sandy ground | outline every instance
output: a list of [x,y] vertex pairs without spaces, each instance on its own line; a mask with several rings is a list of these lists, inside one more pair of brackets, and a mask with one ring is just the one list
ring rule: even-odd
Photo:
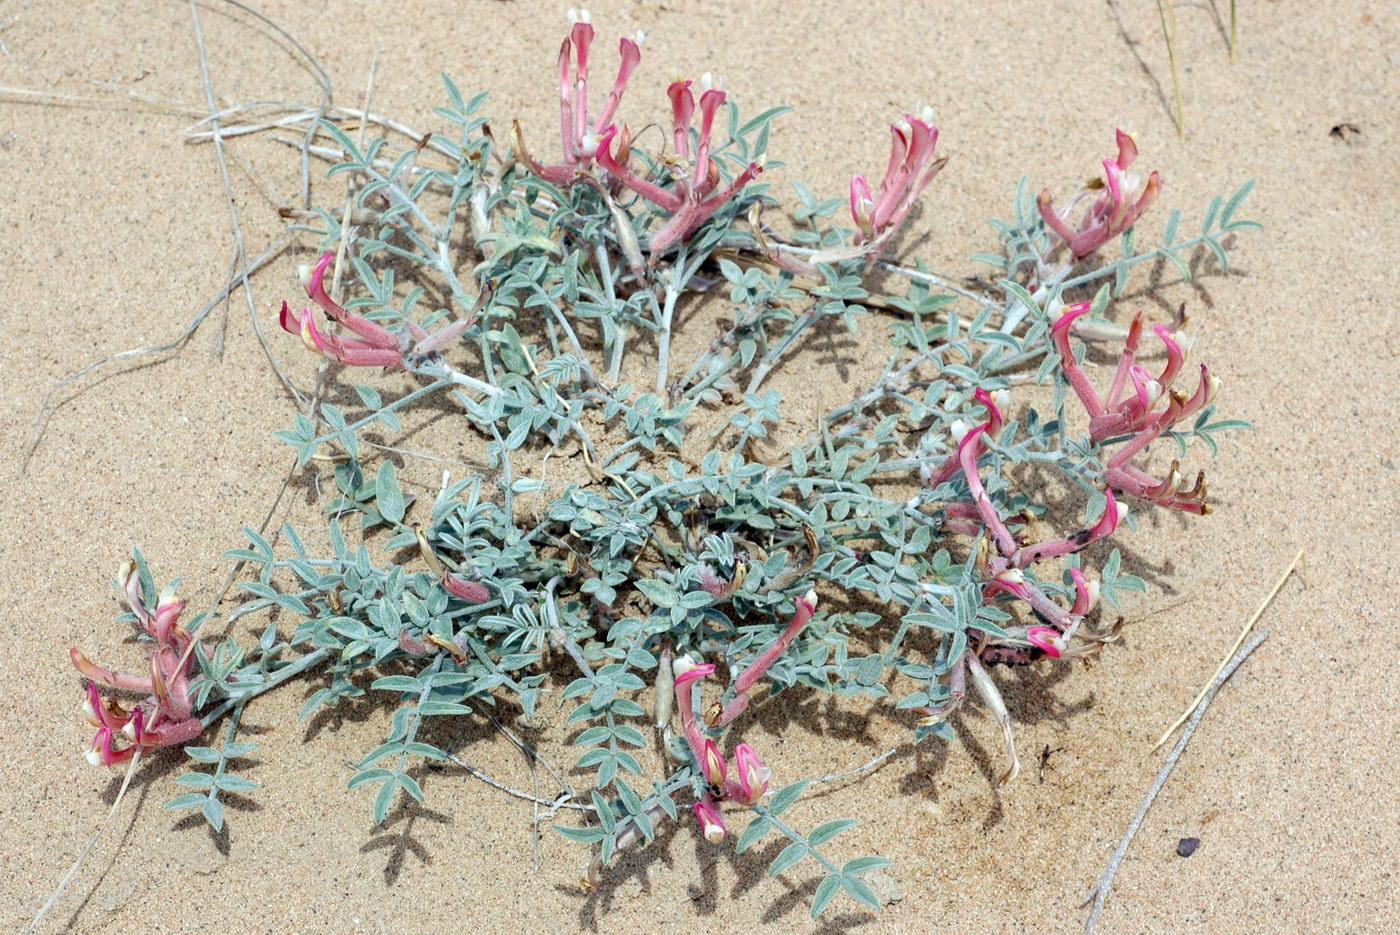
[[[959,718],[960,743],[907,750],[863,782],[829,790],[792,813],[801,823],[844,814],[864,819],[840,850],[889,856],[905,899],[881,915],[838,901],[820,931],[1075,932],[1083,925],[1080,905],[1162,760],[1146,750],[1189,699],[1296,549],[1308,550],[1307,588],[1291,580],[1261,624],[1273,634],[1217,699],[1126,859],[1099,932],[1383,932],[1400,925],[1392,878],[1400,855],[1395,580],[1400,329],[1381,266],[1400,233],[1395,195],[1400,28],[1394,4],[1242,4],[1241,61],[1233,66],[1210,3],[1179,9],[1188,140],[1175,138],[1165,52],[1152,3],[963,3],[915,16],[904,3],[676,3],[598,3],[593,15],[603,37],[644,28],[650,37],[628,100],[657,110],[670,72],[716,71],[747,111],[793,103],[772,146],[790,168],[774,175],[839,195],[850,172],[882,166],[888,118],[920,96],[935,105],[950,165],[928,194],[911,246],[945,270],[992,242],[983,217],[1004,212],[1021,173],[1062,192],[1094,170],[1118,124],[1132,129],[1168,186],[1144,233],[1154,240],[1170,206],[1197,225],[1209,196],[1260,180],[1247,212],[1269,228],[1238,243],[1232,272],[1125,298],[1119,311],[1190,303],[1199,352],[1226,381],[1221,407],[1258,427],[1231,437],[1210,475],[1218,513],[1196,523],[1158,515],[1124,545],[1151,589],[1128,608],[1135,623],[1101,666],[1002,675],[1030,764],[1025,778],[998,793],[999,732],[980,710]],[[4,343],[0,347],[5,607],[13,638],[0,649],[6,755],[0,759],[0,925],[25,923],[102,819],[119,781],[82,762],[87,734],[65,648],[77,642],[101,660],[130,658],[106,581],[132,544],[200,607],[219,589],[240,525],[262,521],[287,469],[288,450],[270,437],[291,418],[237,295],[178,357],[115,366],[67,391],[24,475],[19,461],[47,387],[103,354],[172,337],[228,276],[233,254],[230,216],[212,149],[180,142],[192,118],[116,101],[129,93],[203,107],[189,7],[49,2],[0,16],[0,83],[110,101],[64,106],[0,97]],[[453,770],[426,774],[428,808],[395,810],[385,827],[371,827],[367,795],[345,791],[345,764],[380,742],[388,713],[368,707],[298,725],[305,683],[260,699],[244,718],[263,762],[249,773],[261,785],[220,834],[163,809],[177,757],[156,758],[44,929],[90,931],[804,931],[815,877],[806,863],[777,882],[762,876],[768,857],[698,844],[689,827],[615,867],[592,899],[572,888],[583,860],[578,847],[546,834],[533,867],[529,808]],[[543,144],[551,135],[551,63],[564,22],[555,4],[424,2],[388,17],[380,5],[274,3],[260,8],[325,64],[341,104],[359,100],[376,40],[383,48],[374,108],[430,129],[444,69],[465,89],[491,88],[497,126],[519,115]],[[806,696],[769,707],[755,727],[783,780],[847,768],[906,738],[911,726],[894,712]],[[202,13],[216,92],[228,101],[317,100],[316,83],[267,27],[215,2]],[[252,254],[281,232],[274,204],[297,198],[296,155],[265,138],[231,144],[238,214]],[[777,379],[797,414],[845,401],[877,368],[883,328],[873,319],[860,340],[817,349],[831,380]],[[257,315],[299,379],[313,368],[275,333],[273,312],[301,255],[285,255],[252,282]],[[529,766],[498,734],[460,738],[471,762],[513,786],[531,787]],[[276,517],[314,521],[310,475],[298,478]],[[1174,853],[1186,835],[1204,842],[1189,860]],[[340,185],[317,182],[322,203],[339,202]]]

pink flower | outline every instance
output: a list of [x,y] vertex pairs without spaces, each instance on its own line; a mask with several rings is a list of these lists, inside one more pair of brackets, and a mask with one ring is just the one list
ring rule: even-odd
[[984,601],[990,602],[997,594],[1006,593],[1022,599],[1027,599],[1030,592],[1030,587],[1021,571],[1015,568],[1009,568],[989,580],[984,587]]
[[855,239],[856,245],[868,244],[870,258],[878,256],[905,220],[923,191],[946,163],[946,158],[934,158],[939,132],[932,124],[932,107],[922,107],[918,116],[907,114],[890,127],[892,138],[891,154],[884,177],[877,191],[873,192],[865,175],[853,176],[850,187],[850,205],[852,217],[858,230]]
[[674,685],[678,688],[688,683],[712,674],[716,668],[715,664],[703,663],[697,663],[687,655],[682,655],[676,659],[673,666],[674,678]]
[[697,682],[715,671],[714,664],[698,664],[688,655],[682,655],[673,662],[675,700],[680,712],[684,733],[696,762],[704,769],[704,752],[706,744],[711,742],[704,735],[695,716],[693,696],[695,686]]
[[1035,626],[1028,629],[1027,638],[1030,643],[1054,658],[1060,658],[1067,647],[1067,643],[1060,631],[1052,627],[1044,626]]
[[1106,502],[1104,512],[1094,525],[1067,537],[1020,549],[1014,556],[1014,565],[1020,569],[1040,561],[1080,551],[1089,545],[1114,533],[1118,527],[1126,518],[1129,512],[1126,506],[1118,503],[1111,487],[1105,490]]
[[[153,749],[194,740],[205,728],[201,720],[194,715],[190,683],[194,662],[191,634],[177,622],[184,605],[169,590],[161,594],[154,614],[142,602],[138,573],[134,564],[127,562],[119,573],[124,594],[137,620],[154,641],[149,652],[149,676],[121,673],[97,665],[75,647],[69,650],[74,667],[89,680],[83,706],[84,715],[98,730],[86,759],[95,764],[109,766],[129,760],[138,749]],[[149,696],[128,711],[114,700],[101,697],[98,684],[119,690],[141,692]],[[113,746],[120,736],[131,744],[120,750]]]
[[471,603],[482,603],[490,599],[490,592],[483,583],[467,579],[454,573],[448,573],[443,576],[442,581],[444,588],[451,594]]
[[640,62],[640,45],[645,35],[639,31],[636,39],[622,38],[619,42],[620,67],[612,89],[591,128],[588,119],[588,63],[590,48],[595,35],[588,10],[570,11],[570,18],[574,23],[569,36],[562,41],[559,55],[560,129],[563,163],[552,165],[541,165],[532,158],[525,146],[518,122],[514,126],[516,153],[535,175],[556,185],[571,186],[580,174],[588,170],[599,147],[599,137],[612,120],[631,74]]
[[[1160,480],[1127,463],[1171,427],[1203,410],[1218,393],[1219,380],[1202,364],[1198,385],[1190,398],[1172,388],[1175,380],[1184,367],[1186,354],[1193,342],[1185,332],[1158,325],[1153,328],[1167,356],[1159,376],[1153,377],[1135,361],[1143,327],[1140,314],[1131,324],[1109,394],[1101,400],[1073,353],[1069,340],[1072,323],[1087,311],[1090,303],[1073,304],[1051,327],[1051,337],[1059,353],[1062,372],[1090,415],[1090,439],[1097,443],[1118,435],[1133,436],[1107,460],[1104,477],[1113,488],[1164,507],[1199,514],[1209,513],[1203,472],[1198,475],[1193,488],[1182,487],[1179,463],[1174,461],[1166,477]],[[1165,408],[1157,408],[1165,398]]]
[[722,816],[715,802],[708,798],[694,804],[694,814],[706,840],[713,844],[722,843],[727,835],[727,831]]
[[795,611],[783,633],[740,673],[734,683],[734,697],[726,704],[721,707],[717,702],[707,713],[707,721],[711,727],[724,727],[746,710],[750,700],[750,690],[794,640],[815,614],[818,599],[815,590],[809,590],[807,594],[795,600]]
[[[612,152],[612,141],[617,135],[617,127],[608,127],[601,135],[596,154],[597,161],[614,179],[671,215],[670,220],[650,236],[649,251],[654,260],[675,244],[685,241],[726,203],[738,195],[747,183],[763,171],[764,159],[752,162],[727,186],[720,188],[721,177],[717,163],[710,157],[711,137],[716,114],[726,98],[725,92],[707,88],[700,97],[701,126],[693,160],[690,145],[690,130],[696,104],[689,80],[673,82],[666,91],[671,101],[676,158],[671,168],[676,188],[664,188],[633,173],[626,164],[626,155],[619,146],[620,158]],[[701,82],[707,86],[706,75]]]
[[1076,589],[1076,599],[1069,613],[1081,617],[1090,612],[1097,603],[1100,591],[1100,587],[1098,581],[1089,581],[1078,568],[1072,568],[1069,573]]
[[701,768],[702,773],[708,785],[716,789],[723,789],[725,784],[727,769],[727,764],[716,743],[711,738],[705,738],[697,755]]
[[293,313],[286,300],[282,304],[279,320],[284,331],[299,335],[308,349],[346,366],[402,366],[407,358],[419,358],[437,352],[470,328],[471,319],[459,319],[431,334],[412,322],[408,322],[408,330],[415,343],[406,356],[399,336],[362,316],[351,312],[334,301],[324,287],[324,276],[335,255],[328,250],[319,259],[306,281],[307,294],[331,319],[354,333],[357,337],[341,337],[318,329],[312,308],[303,308],[299,314]]
[[764,765],[754,749],[746,743],[741,743],[735,749],[736,778],[732,778],[725,784],[725,793],[727,798],[747,806],[755,805],[768,791],[772,774],[771,769]]
[[[1038,196],[1038,208],[1047,225],[1067,244],[1073,257],[1077,261],[1093,253],[1109,240],[1129,229],[1154,201],[1161,188],[1160,174],[1154,170],[1143,185],[1139,176],[1128,170],[1139,154],[1132,136],[1117,129],[1118,157],[1104,161],[1105,176],[1074,196],[1062,211],[1054,209],[1048,188]],[[1091,205],[1079,221],[1077,228],[1072,228],[1067,220],[1079,202],[1097,191]]]

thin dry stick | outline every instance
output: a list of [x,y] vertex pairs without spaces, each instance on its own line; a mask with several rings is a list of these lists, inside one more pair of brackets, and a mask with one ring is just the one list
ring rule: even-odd
[[[230,215],[240,266],[243,270],[241,284],[254,332],[275,373],[300,406],[305,403],[305,396],[283,371],[265,338],[258,318],[246,269],[244,237],[230,177],[218,120],[211,119],[214,145]],[[197,0],[190,0],[192,22],[200,68],[201,80],[208,110],[213,114],[218,112],[198,10]]]
[[[329,109],[333,95],[333,87],[330,77],[314,56],[292,35],[268,17],[236,0],[223,0],[229,4],[256,18],[285,39],[305,58],[322,89],[322,102],[316,107],[303,138],[300,148],[301,154],[301,185],[302,207],[308,210],[311,206],[310,183],[310,157],[309,148],[319,130],[319,119]],[[216,135],[220,132],[216,125],[213,131]]]
[[1232,64],[1238,62],[1237,7],[1236,0],[1230,0],[1230,34],[1229,38],[1230,48],[1230,60]]
[[[353,173],[348,178],[346,195],[342,214],[341,235],[332,277],[331,296],[338,300],[344,261],[351,238],[348,234],[353,230],[350,220],[355,198],[356,187]],[[367,112],[370,108],[382,47],[376,42],[374,49],[365,92],[365,108]],[[361,122],[356,146],[363,152],[369,123]]]
[[570,801],[573,797],[565,791],[553,800],[547,800],[516,789],[498,781],[467,763],[455,754],[447,753],[447,759],[456,764],[481,781],[511,795],[533,803],[553,808],[565,808],[587,812],[596,812],[593,806]]
[[860,766],[840,772],[823,776],[811,781],[811,785],[816,785],[834,782],[860,775],[873,770],[882,764],[907,744],[899,744]]
[[138,748],[130,763],[117,796],[104,820],[85,845],[58,885],[42,906],[27,928],[27,932],[32,933],[45,915],[61,896],[112,820],[124,798],[141,759],[141,750]]
[[1305,556],[1304,550],[1300,549],[1255,611],[1242,628],[1236,640],[1224,656],[1220,664],[1192,702],[1162,735],[1148,752],[1149,755],[1165,743],[1176,729],[1182,725],[1202,701],[1214,680],[1224,668],[1233,654],[1237,651],[1248,633],[1277,595],[1286,581],[1291,576]]
[[483,712],[496,728],[512,742],[526,757],[532,766],[536,763],[542,764],[559,785],[562,791],[566,791],[574,798],[578,797],[576,790],[558,770],[546,759],[540,754],[536,748],[508,728],[488,712]]
[[1178,134],[1181,139],[1185,139],[1186,134],[1177,60],[1174,45],[1174,41],[1177,34],[1174,8],[1169,0],[1157,0],[1157,7],[1163,28],[1172,77]]
[[1166,782],[1176,763],[1218,690],[1244,661],[1268,636],[1268,630],[1261,632],[1231,659],[1224,670],[1215,678],[1177,743],[1167,758],[1115,851],[1105,872],[1086,896],[1084,902],[1093,901],[1093,907],[1086,922],[1085,935],[1093,932],[1115,875],[1133,838],[1158,794]]

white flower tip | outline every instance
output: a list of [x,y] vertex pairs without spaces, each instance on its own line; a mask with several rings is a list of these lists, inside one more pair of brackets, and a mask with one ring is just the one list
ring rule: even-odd
[[134,742],[136,738],[135,723],[135,718],[133,717],[123,726],[122,733],[130,740]]
[[710,843],[715,844],[719,844],[723,842],[726,836],[726,829],[721,825],[713,823],[706,823],[704,830],[704,837]]
[[85,697],[82,705],[82,709],[85,719],[94,726],[101,726],[101,723],[96,712],[91,703],[90,699]]
[[596,155],[599,145],[599,141],[598,137],[592,134],[587,134],[582,137],[580,141],[580,148],[584,155],[591,156]]
[[910,123],[902,117],[895,122],[894,127],[895,129],[904,134],[908,134],[911,130]]
[[922,122],[931,126],[934,118],[934,112],[932,106],[928,105],[921,101],[918,101],[915,107],[915,114]]
[[1184,351],[1190,350],[1194,344],[1195,337],[1184,330],[1179,330],[1171,333],[1171,337],[1180,348]]
[[714,83],[712,73],[707,71],[702,74],[699,80],[699,84],[704,91],[712,90]]
[[84,759],[93,766],[101,766],[101,756],[97,750],[89,750],[84,755]]
[[586,9],[574,8],[572,7],[567,10],[567,18],[571,24],[586,23],[591,23],[591,13]]
[[766,168],[767,159],[767,155],[766,153],[759,156],[759,158],[755,161],[755,165],[761,170]]
[[297,278],[300,285],[304,288],[310,285],[311,272],[311,268],[309,264],[299,264],[297,268]]
[[950,434],[956,443],[961,443],[967,434],[969,427],[962,419],[955,419],[950,426]]
[[163,607],[177,602],[175,590],[173,584],[168,584],[159,592],[158,603],[158,607]]
[[1162,393],[1162,388],[1160,383],[1156,379],[1151,379],[1146,383],[1144,388],[1149,401],[1154,401],[1160,397]]
[[802,599],[815,611],[818,604],[818,595],[814,588],[809,590]]
[[645,31],[639,29],[636,33],[634,41],[639,47],[643,45],[646,37]]
[[1086,588],[1088,596],[1088,609],[1091,610],[1096,606],[1100,598],[1100,584],[1097,579],[1088,581]]
[[687,654],[682,654],[674,659],[673,664],[673,675],[679,677],[697,667],[698,663]]
[[1221,380],[1217,376],[1211,375],[1208,379],[1208,386],[1207,388],[1208,400],[1215,398],[1221,384]]
[[1117,504],[1118,518],[1118,522],[1120,525],[1126,522],[1131,511],[1129,506],[1125,502],[1118,501]]
[[1013,568],[1002,572],[998,577],[1004,581],[1014,584],[1019,585],[1024,583],[1024,574],[1018,569]]
[[1004,388],[996,391],[992,394],[994,402],[1003,413],[1010,407],[1011,398],[1009,390]]

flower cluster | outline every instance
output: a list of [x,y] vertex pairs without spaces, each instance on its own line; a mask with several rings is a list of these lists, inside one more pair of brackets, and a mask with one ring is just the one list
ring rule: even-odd
[[[742,742],[735,748],[732,772],[714,739],[707,735],[696,716],[695,686],[715,671],[715,664],[697,663],[688,656],[681,656],[673,663],[675,700],[679,708],[685,737],[699,775],[703,778],[703,790],[692,808],[703,835],[710,843],[721,843],[728,834],[719,805],[722,799],[746,806],[756,805],[769,790],[772,774],[751,745]],[[733,696],[727,704],[716,701],[707,712],[705,721],[712,728],[724,728],[747,708],[751,691],[758,681],[789,646],[814,615],[817,599],[814,590],[797,599],[794,615],[780,636],[744,668],[732,685]]]
[[[141,592],[140,577],[134,563],[123,564],[119,576],[126,602],[147,635],[154,641],[149,650],[149,675],[124,674],[96,665],[80,649],[70,647],[70,657],[77,670],[89,680],[83,708],[86,718],[98,730],[86,758],[95,765],[111,766],[131,759],[137,751],[189,742],[203,732],[204,723],[194,715],[190,684],[193,666],[194,638],[177,620],[184,606],[169,589],[161,592],[154,613],[145,605]],[[140,692],[149,696],[128,710],[115,700],[101,696],[97,685],[116,690]],[[124,739],[128,744],[119,750],[115,744]]]
[[1166,351],[1166,362],[1156,378],[1135,361],[1143,327],[1141,313],[1132,322],[1108,396],[1100,400],[1069,345],[1069,334],[1074,321],[1089,310],[1088,301],[1070,306],[1052,326],[1052,337],[1061,360],[1062,372],[1090,415],[1090,439],[1097,444],[1116,436],[1132,436],[1107,460],[1104,477],[1111,486],[1133,496],[1170,509],[1200,514],[1209,513],[1204,472],[1199,472],[1192,488],[1183,487],[1179,461],[1174,460],[1165,477],[1160,480],[1127,463],[1162,434],[1184,419],[1196,415],[1215,399],[1220,382],[1202,363],[1197,387],[1190,397],[1172,388],[1183,367],[1193,339],[1183,331],[1155,325],[1154,332]]
[[285,300],[281,305],[280,320],[281,327],[291,334],[299,334],[308,349],[342,365],[399,367],[437,352],[462,335],[471,326],[471,319],[459,319],[430,334],[412,321],[406,322],[412,343],[364,317],[348,310],[334,301],[325,289],[324,276],[335,255],[328,250],[305,276],[304,283],[308,296],[331,319],[354,333],[357,337],[343,337],[318,329],[312,307],[304,307],[299,314],[293,313]]
[[[753,161],[730,183],[722,187],[718,165],[711,157],[711,140],[716,114],[727,98],[725,92],[711,87],[710,75],[706,73],[700,80],[702,91],[699,101],[701,119],[697,142],[692,159],[690,136],[696,105],[691,80],[677,80],[668,87],[667,94],[671,104],[675,154],[667,164],[676,188],[667,189],[636,174],[627,166],[626,145],[619,145],[617,153],[613,152],[612,143],[618,132],[615,126],[607,128],[599,140],[597,160],[613,179],[673,216],[650,238],[649,251],[654,260],[675,244],[686,240],[762,171],[766,160]],[[625,132],[620,140],[627,140],[630,136]]]
[[[1129,171],[1138,154],[1136,143],[1128,133],[1117,130],[1118,158],[1104,160],[1105,178],[1095,180],[1074,196],[1064,208],[1056,210],[1048,189],[1041,192],[1037,201],[1039,210],[1046,223],[1065,243],[1076,261],[1092,254],[1110,239],[1129,229],[1155,200],[1162,186],[1159,172],[1153,171],[1144,183],[1138,175]],[[1077,206],[1086,197],[1093,197],[1093,201],[1074,227],[1068,222]]]
[[918,115],[908,114],[890,126],[892,138],[891,152],[884,178],[873,193],[866,176],[858,174],[853,176],[850,187],[850,210],[857,229],[854,242],[868,247],[867,256],[873,259],[879,255],[902,224],[924,190],[946,163],[946,157],[934,158],[939,132],[932,124],[933,112],[931,107],[917,107]]
[[560,92],[560,111],[562,163],[544,166],[533,158],[525,145],[518,121],[514,125],[514,146],[516,154],[536,176],[557,185],[570,186],[591,167],[602,133],[610,124],[632,73],[640,62],[640,47],[645,37],[639,30],[635,39],[623,37],[619,42],[620,67],[612,89],[592,126],[588,122],[588,69],[590,48],[595,35],[588,10],[569,10],[572,29],[561,45],[558,64]]
[[924,709],[926,725],[942,721],[963,699],[967,676],[1003,723],[1011,766],[1002,781],[1010,780],[1019,769],[1009,715],[982,663],[1024,664],[1044,655],[1059,659],[1089,656],[1113,637],[1081,633],[1080,624],[1098,601],[1100,586],[1074,567],[1068,572],[1076,593],[1070,608],[1062,607],[1023,571],[1039,562],[1072,554],[1114,533],[1130,512],[1115,496],[1115,490],[1170,509],[1200,514],[1209,512],[1203,473],[1189,490],[1182,487],[1179,462],[1174,461],[1166,477],[1160,480],[1127,463],[1174,424],[1203,410],[1215,396],[1219,383],[1202,364],[1199,386],[1191,397],[1171,389],[1191,344],[1188,335],[1159,325],[1154,329],[1166,352],[1166,362],[1156,378],[1135,362],[1144,322],[1138,314],[1128,331],[1110,393],[1101,401],[1070,347],[1069,336],[1076,319],[1088,312],[1091,302],[1070,305],[1050,327],[1062,374],[1090,414],[1090,441],[1098,445],[1124,435],[1128,439],[1105,463],[1104,511],[1095,524],[1066,537],[1034,544],[1019,543],[993,503],[980,476],[979,459],[1005,423],[1004,412],[1010,400],[1001,390],[995,396],[979,388],[973,396],[986,412],[985,421],[972,427],[957,419],[949,428],[958,447],[927,480],[936,487],[962,474],[971,503],[950,503],[947,508],[949,531],[980,535],[985,528],[998,554],[979,558],[985,603],[1004,595],[1026,602],[1043,624],[1006,628],[1004,638],[981,633],[977,652],[968,654],[951,675],[951,701],[939,707]]

